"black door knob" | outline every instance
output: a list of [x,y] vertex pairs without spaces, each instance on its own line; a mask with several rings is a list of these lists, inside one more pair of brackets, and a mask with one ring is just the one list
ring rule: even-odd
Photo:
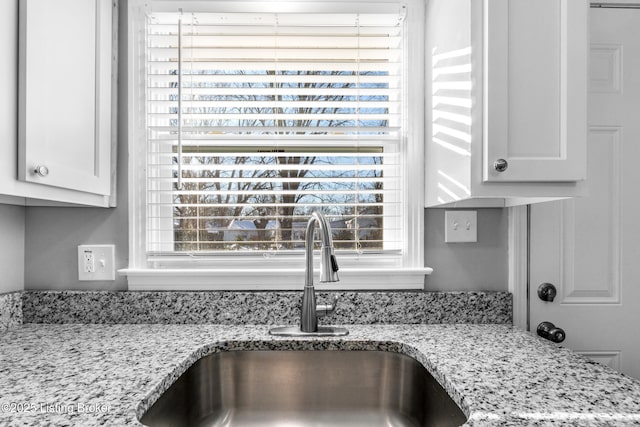
[[556,327],[553,323],[544,321],[540,323],[537,328],[537,333],[539,336],[554,342],[556,343],[560,343],[564,341],[566,337],[566,334],[562,328]]
[[541,283],[537,290],[537,293],[540,299],[544,301],[552,302],[557,294],[557,291],[554,285],[549,283]]

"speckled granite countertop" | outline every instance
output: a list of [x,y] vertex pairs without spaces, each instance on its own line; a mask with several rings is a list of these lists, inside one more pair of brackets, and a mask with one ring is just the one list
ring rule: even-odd
[[640,382],[618,374],[613,371],[509,326],[495,325],[347,325],[351,333],[346,337],[305,339],[275,338],[268,335],[269,326],[194,325],[63,325],[25,324],[0,335],[0,426],[139,426],[138,417],[172,381],[203,355],[218,351],[241,349],[345,349],[356,350],[379,349],[401,352],[417,358],[436,377],[469,417],[468,426],[576,425],[581,426],[603,425],[612,426],[640,425]]

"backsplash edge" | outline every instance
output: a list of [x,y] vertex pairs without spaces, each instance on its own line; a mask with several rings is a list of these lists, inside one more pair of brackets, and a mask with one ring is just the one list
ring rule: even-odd
[[22,291],[15,291],[6,293],[0,294],[0,334],[23,323],[22,296]]
[[[32,291],[22,291],[21,322],[61,324],[67,323],[126,324],[217,324],[236,325],[240,324],[291,325],[298,323],[301,292],[291,291],[67,291]],[[330,295],[339,295],[338,310],[330,317],[320,321],[324,324],[434,324],[439,323],[512,324],[512,296],[509,292],[481,291],[448,292],[414,291],[345,291],[341,292],[318,292],[318,303],[328,301]]]

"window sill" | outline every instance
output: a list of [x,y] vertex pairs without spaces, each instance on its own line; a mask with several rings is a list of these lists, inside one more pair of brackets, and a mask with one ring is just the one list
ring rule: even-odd
[[[183,290],[187,291],[206,290],[298,290],[302,289],[304,282],[304,269],[288,269],[284,268],[272,269],[255,269],[251,270],[233,269],[130,269],[119,270],[119,273],[127,276],[129,290]],[[423,289],[425,276],[431,274],[434,269],[427,267],[422,268],[349,268],[340,270],[340,283],[316,283],[316,289],[321,290],[388,290]]]

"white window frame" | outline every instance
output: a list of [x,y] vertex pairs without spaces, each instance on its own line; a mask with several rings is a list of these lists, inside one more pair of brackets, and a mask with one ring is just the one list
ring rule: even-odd
[[[170,260],[158,267],[148,261],[146,251],[146,176],[144,168],[140,166],[146,157],[145,100],[145,76],[143,64],[145,57],[144,22],[146,2],[142,0],[130,0],[128,4],[128,63],[129,225],[129,268],[119,271],[127,276],[130,290],[287,290],[302,289],[304,278],[304,251],[294,255],[278,255],[268,258],[235,253],[205,258],[195,256],[173,265]],[[403,179],[404,236],[400,255],[370,254],[338,256],[340,283],[316,284],[319,290],[408,289],[424,289],[424,277],[433,271],[424,265],[424,158],[425,88],[424,79],[425,51],[424,38],[425,8],[422,0],[352,0],[348,2],[322,2],[322,7],[342,12],[367,11],[373,7],[394,4],[407,6],[406,26],[407,42],[405,55],[406,67],[406,111],[404,128],[407,140],[406,149],[403,153],[407,172]],[[179,1],[181,8],[215,7],[217,11],[232,11],[248,7],[255,11],[285,12],[306,3],[311,7],[318,7],[319,3],[311,0],[297,0],[293,2],[254,1],[250,2],[216,0],[200,1]],[[175,0],[153,0],[157,4],[176,6]]]

